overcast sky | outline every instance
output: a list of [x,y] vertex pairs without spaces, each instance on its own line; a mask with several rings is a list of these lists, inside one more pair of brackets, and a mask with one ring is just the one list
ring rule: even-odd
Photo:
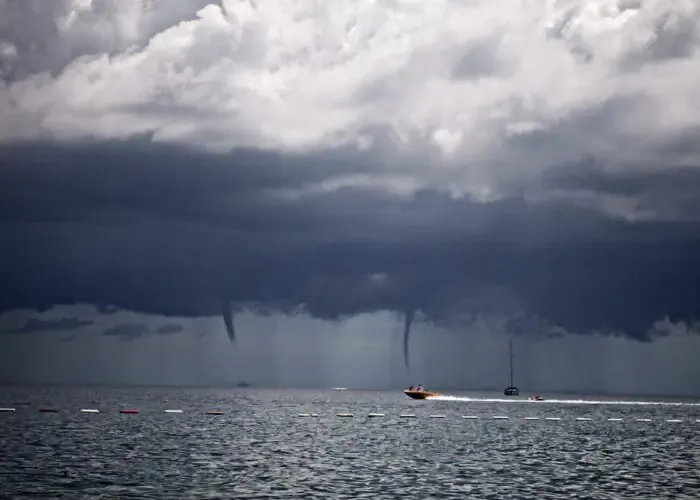
[[0,1],[0,288],[0,376],[4,380],[104,381],[150,383],[234,383],[242,379],[266,385],[385,386],[418,383],[458,387],[500,387],[507,382],[507,337],[516,338],[520,386],[574,391],[698,393],[700,297],[700,3],[693,0],[352,1],[312,2],[169,0]]

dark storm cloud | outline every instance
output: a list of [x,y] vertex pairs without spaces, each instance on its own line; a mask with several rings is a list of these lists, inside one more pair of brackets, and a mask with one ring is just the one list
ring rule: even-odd
[[26,321],[23,326],[17,329],[10,330],[6,330],[0,333],[15,333],[20,334],[39,333],[49,331],[65,331],[76,330],[94,323],[91,321],[87,321],[74,317],[65,317],[60,319],[50,320],[41,320],[36,318],[32,318]]
[[[548,186],[578,191],[585,191],[603,196],[615,196],[636,200],[636,207],[641,212],[647,209],[652,210],[664,218],[680,221],[700,221],[700,195],[698,187],[700,183],[700,170],[696,164],[667,165],[663,171],[637,172],[628,170],[616,171],[605,171],[604,166],[594,160],[591,160],[571,167],[565,171],[557,170],[547,173],[544,177]],[[677,144],[676,154],[683,150],[686,144]],[[673,151],[669,151],[670,162],[673,160]]]
[[[519,197],[483,204],[427,189],[405,197],[370,187],[304,191],[308,187],[344,174],[375,168],[370,156],[342,151],[292,156],[249,150],[218,156],[181,148],[133,141],[58,146],[46,143],[7,146],[1,150],[0,215],[5,242],[2,248],[0,306],[4,310],[82,302],[179,317],[222,314],[221,303],[232,302],[234,311],[244,308],[337,319],[364,312],[388,309],[438,323],[468,322],[483,314],[512,316],[507,329],[525,335],[552,324],[575,332],[618,331],[644,340],[656,319],[689,320],[700,316],[700,245],[697,224],[685,222],[625,222],[562,203],[532,204]],[[573,191],[595,188],[638,193],[650,187],[660,196],[663,185],[675,190],[677,170],[648,183],[636,177],[600,179],[578,173],[570,178],[542,178],[542,184],[565,185]],[[104,333],[132,338],[146,333],[145,325]]]
[[103,336],[111,336],[120,337],[126,340],[133,340],[141,337],[148,333],[149,330],[147,326],[141,323],[125,323],[123,324],[118,324],[103,331]]

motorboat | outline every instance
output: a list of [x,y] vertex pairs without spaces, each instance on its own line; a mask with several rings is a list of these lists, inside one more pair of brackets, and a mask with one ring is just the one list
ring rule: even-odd
[[528,400],[533,401],[544,401],[544,398],[542,396],[536,395],[538,396],[529,397]]
[[412,399],[420,399],[418,400],[428,399],[434,397],[441,395],[439,393],[430,391],[422,390],[410,389],[406,389],[402,392]]

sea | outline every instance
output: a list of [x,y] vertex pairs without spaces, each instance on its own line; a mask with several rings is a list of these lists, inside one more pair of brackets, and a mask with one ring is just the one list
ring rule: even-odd
[[[0,499],[39,498],[84,499],[476,499],[700,499],[700,405],[699,401],[550,395],[541,403],[522,397],[506,398],[496,393],[449,393],[434,400],[414,401],[398,391],[266,389],[246,388],[224,389],[148,387],[0,387]],[[138,413],[120,414],[124,408]]]

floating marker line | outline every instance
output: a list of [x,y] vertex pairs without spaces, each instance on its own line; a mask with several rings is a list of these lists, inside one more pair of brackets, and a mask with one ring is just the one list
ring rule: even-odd
[[[528,416],[512,415],[512,419],[530,421],[544,420],[549,421],[571,421],[584,422],[597,421],[620,422],[624,420],[645,423],[657,422],[676,423],[692,422],[700,423],[700,418],[696,415],[687,415],[680,418],[667,418],[661,417],[655,418],[607,417],[581,417],[567,416],[561,417],[547,416]],[[420,415],[413,413],[401,413],[392,417],[395,418],[431,418],[444,419],[461,418],[457,415],[438,414]],[[511,415],[462,415],[461,419],[474,420],[484,419],[495,420],[511,420]],[[65,413],[65,408],[43,407],[35,407],[35,411],[42,413]],[[104,411],[96,408],[79,408],[74,411],[86,414],[93,414],[104,413]],[[117,410],[119,414],[140,414],[141,410],[134,408],[122,408]],[[23,407],[19,409],[12,407],[0,407],[0,413],[14,413],[24,411]],[[185,412],[181,409],[162,408],[157,411],[169,414],[181,414]],[[393,416],[382,412],[370,412],[366,414],[366,418],[376,418]],[[352,418],[356,416],[354,413],[340,412],[334,415],[343,418]],[[319,417],[318,413],[303,412],[296,415],[299,417]],[[224,415],[225,411],[217,410],[210,410],[205,412],[206,415]]]

